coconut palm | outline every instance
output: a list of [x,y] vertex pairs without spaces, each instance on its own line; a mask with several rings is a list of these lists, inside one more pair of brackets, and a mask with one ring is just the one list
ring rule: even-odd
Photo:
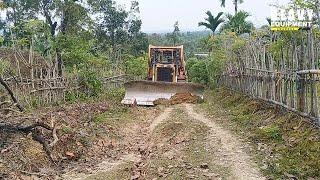
[[[235,14],[239,13],[238,12],[238,4],[244,3],[243,2],[243,0],[233,0],[233,1],[235,8]],[[222,8],[223,7],[225,7],[226,1],[227,0],[220,0]]]
[[199,22],[199,26],[204,26],[212,31],[213,33],[214,34],[220,24],[221,24],[225,21],[221,18],[223,14],[223,12],[218,13],[218,14],[215,18],[214,15],[209,11],[206,12],[206,13],[208,16],[208,18],[205,18],[205,21],[207,22]]
[[221,27],[220,31],[229,30],[236,33],[238,35],[240,35],[246,33],[250,33],[253,29],[254,27],[252,22],[247,21],[247,18],[251,15],[247,12],[243,11],[240,11],[235,15],[228,14],[226,15],[227,19],[226,23]]

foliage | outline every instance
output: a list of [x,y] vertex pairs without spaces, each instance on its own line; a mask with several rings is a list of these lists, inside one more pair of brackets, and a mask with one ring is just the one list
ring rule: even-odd
[[174,27],[174,29],[172,33],[169,33],[165,34],[165,36],[167,40],[167,45],[171,44],[169,45],[171,46],[176,46],[177,44],[178,43],[182,41],[180,39],[181,35],[179,26],[179,22],[177,21],[176,21],[173,27]]
[[125,63],[126,74],[130,75],[141,76],[145,76],[147,72],[148,62],[146,58],[147,57],[137,57],[129,56]]
[[[217,82],[217,78],[222,72],[224,68],[226,59],[226,54],[225,50],[223,46],[223,43],[228,36],[221,34],[222,35],[210,36],[207,38],[202,39],[203,47],[204,48],[209,50],[210,52],[210,56],[202,60],[204,65],[205,65],[203,69],[202,69],[198,71],[202,71],[201,77],[203,77],[200,79],[205,79],[205,81],[202,80],[202,82],[213,87],[216,86]],[[187,64],[188,69],[194,65],[194,61],[190,61],[188,65],[188,62]],[[194,75],[199,76],[199,75],[194,74],[190,74],[190,70],[188,70],[189,76],[192,80]],[[203,78],[205,73],[206,77],[207,78]]]
[[206,64],[205,62],[200,60],[194,59],[189,59],[187,62],[187,69],[189,77],[189,81],[196,83],[207,84],[208,84],[209,80],[209,78],[208,74],[206,70],[207,69]]
[[90,34],[88,33],[84,33],[80,35],[62,35],[62,34],[58,36],[57,41],[62,49],[61,53],[64,60],[64,63],[66,67],[73,67],[76,65],[80,66],[78,65],[85,63],[87,63],[94,57],[92,53],[90,52],[94,42],[94,40],[90,38]]
[[102,92],[102,87],[103,85],[101,81],[98,77],[97,73],[93,70],[85,68],[83,68],[79,70],[79,79],[80,91],[86,95],[90,97],[100,95],[98,94]]
[[[238,4],[244,3],[243,2],[243,0],[233,0],[233,3],[235,7],[235,14],[239,13],[238,12]],[[227,0],[220,0],[222,8],[223,7],[225,7],[226,1]]]
[[254,143],[257,154],[256,158],[262,168],[263,173],[271,179],[319,179],[320,175],[320,163],[318,154],[320,153],[320,136],[319,129],[304,119],[291,113],[278,111],[274,106],[269,106],[262,102],[253,100],[238,93],[228,91],[224,89],[219,89],[211,92],[207,94],[206,103],[202,104],[206,108],[208,113],[212,115],[217,112],[217,108],[223,108],[225,113],[227,111],[233,122],[227,122],[228,126],[239,133],[247,135],[249,140]]
[[94,1],[92,0],[88,2],[92,7],[94,13],[96,17],[95,20],[95,25],[96,29],[94,29],[97,40],[97,46],[105,50],[111,47],[113,51],[121,51],[125,48],[137,55],[141,54],[141,51],[145,51],[147,49],[146,36],[145,34],[140,32],[141,27],[142,23],[136,14],[139,13],[139,4],[137,1],[133,1],[131,6],[130,11],[126,11],[125,9],[118,7],[115,1],[109,0],[104,0]]
[[141,28],[142,22],[139,18],[139,2],[133,1],[130,9],[121,8],[114,0],[97,0],[99,1],[88,0],[86,4],[78,0],[56,0],[52,1],[42,0],[38,1],[34,0],[6,0],[1,3],[1,8],[6,11],[6,21],[0,21],[0,29],[3,33],[3,41],[0,43],[7,46],[15,46],[21,49],[31,49],[42,55],[55,60],[59,70],[59,75],[62,75],[62,67],[72,71],[75,67],[79,68],[84,65],[88,66],[93,61],[101,60],[101,65],[103,60],[109,60],[113,61],[113,66],[118,67],[123,67],[123,59],[129,54],[137,57],[143,55],[147,49],[148,45],[147,35],[141,32]]
[[224,21],[221,17],[223,14],[223,12],[219,12],[217,16],[215,18],[210,11],[207,11],[208,18],[204,19],[207,21],[205,22],[199,22],[199,26],[204,26],[212,31],[213,34],[215,34],[215,32],[219,25],[223,23]]
[[[184,46],[185,54],[187,58],[194,57],[194,53],[203,51],[200,40],[204,38],[205,37],[209,37],[207,36],[211,33],[208,31],[200,31],[196,32],[181,32],[179,36],[180,44],[183,44]],[[170,34],[168,33],[162,33],[158,34],[154,33],[148,35],[148,40],[150,44],[160,46],[167,46],[172,44],[172,39],[170,39]]]
[[252,23],[247,21],[246,19],[250,16],[249,13],[248,13],[244,11],[241,11],[234,15],[228,14],[226,15],[227,19],[227,20],[223,25],[220,30],[221,31],[229,31],[234,32],[238,35],[240,35],[246,33],[251,33],[254,28],[253,24]]

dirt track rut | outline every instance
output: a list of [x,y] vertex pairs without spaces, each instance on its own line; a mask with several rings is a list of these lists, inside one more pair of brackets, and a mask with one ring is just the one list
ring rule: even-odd
[[209,142],[211,147],[215,148],[216,152],[216,163],[223,165],[230,168],[232,175],[229,179],[250,180],[258,180],[265,179],[260,173],[257,168],[255,164],[250,160],[250,156],[243,151],[243,144],[229,131],[224,129],[212,120],[208,119],[203,115],[195,112],[193,106],[194,105],[186,104],[185,106],[189,116],[207,125],[210,129],[208,137]]
[[208,118],[194,110],[195,105],[187,104],[183,105],[178,105],[165,108],[159,116],[149,119],[144,122],[137,123],[132,127],[128,127],[133,133],[136,140],[132,140],[136,150],[132,150],[129,155],[124,155],[119,161],[111,162],[105,161],[97,165],[96,169],[87,174],[75,174],[64,176],[64,179],[107,179],[112,174],[129,174],[128,176],[120,177],[116,177],[122,179],[218,179],[231,179],[248,180],[265,179],[260,173],[255,163],[253,163],[250,157],[245,151],[245,146],[238,138],[229,131],[223,128],[216,123],[214,118]]

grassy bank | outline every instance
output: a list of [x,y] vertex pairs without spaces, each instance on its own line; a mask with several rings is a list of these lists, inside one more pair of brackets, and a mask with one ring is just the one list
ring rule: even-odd
[[297,179],[320,179],[320,133],[319,129],[311,125],[308,120],[277,107],[269,105],[261,101],[253,100],[240,94],[222,89],[207,92],[205,104],[198,105],[212,117],[217,113],[224,114],[229,117],[229,122],[221,121],[221,124],[235,131],[242,136],[246,137],[254,146],[255,151],[257,155],[256,159],[265,175],[273,179],[288,179],[292,178]]

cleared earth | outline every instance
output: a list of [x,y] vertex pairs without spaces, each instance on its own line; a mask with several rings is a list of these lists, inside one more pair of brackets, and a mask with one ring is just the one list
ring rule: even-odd
[[83,166],[70,170],[60,177],[63,179],[164,179],[265,179],[260,173],[257,166],[246,152],[246,145],[236,136],[221,126],[215,121],[225,117],[223,115],[209,118],[193,109],[197,105],[185,104],[167,107],[158,107],[157,110],[150,108],[138,108],[134,110],[142,113],[134,113],[134,120],[131,121],[118,133],[121,138],[120,152],[116,158],[106,158],[99,163],[87,167]]

